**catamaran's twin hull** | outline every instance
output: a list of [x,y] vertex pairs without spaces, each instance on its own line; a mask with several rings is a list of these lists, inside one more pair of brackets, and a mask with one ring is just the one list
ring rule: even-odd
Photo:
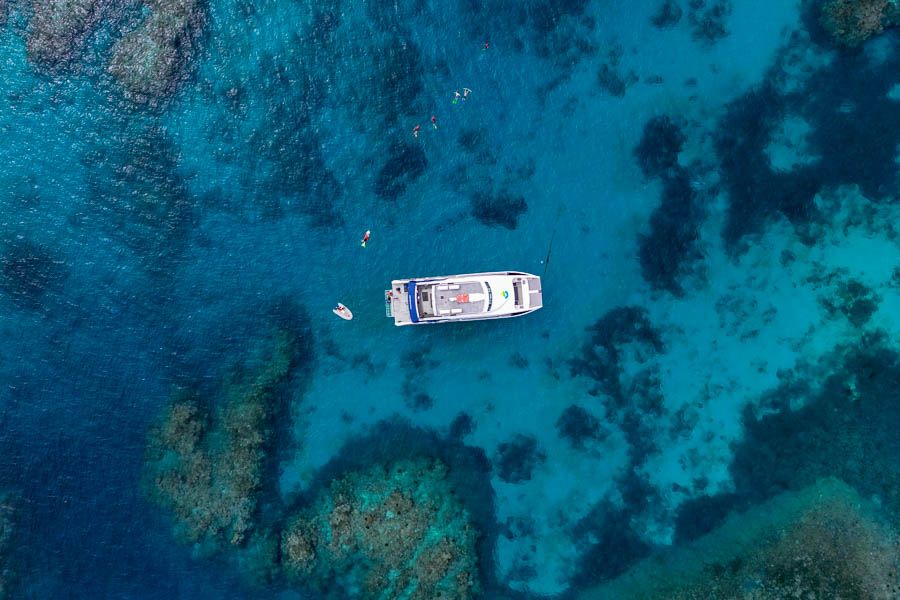
[[509,271],[479,273],[450,276],[394,280],[390,290],[386,290],[386,316],[393,317],[396,326],[497,319],[521,316],[542,308],[542,293],[540,277],[523,272]]

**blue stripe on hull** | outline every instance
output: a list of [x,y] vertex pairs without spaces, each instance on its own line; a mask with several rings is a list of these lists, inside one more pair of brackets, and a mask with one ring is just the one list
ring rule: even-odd
[[409,281],[408,286],[407,295],[410,318],[412,323],[419,323],[419,318],[417,310],[416,293],[416,283],[413,281]]

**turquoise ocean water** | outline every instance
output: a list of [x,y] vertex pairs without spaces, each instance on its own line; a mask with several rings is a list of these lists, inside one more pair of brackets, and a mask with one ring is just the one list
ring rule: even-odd
[[[900,38],[889,28],[852,47],[836,43],[823,28],[823,2],[724,0],[319,0],[267,1],[0,0],[0,509],[0,598],[434,598],[372,591],[354,578],[377,562],[371,549],[348,570],[334,562],[318,581],[289,572],[291,520],[355,476],[363,507],[376,503],[378,484],[358,474],[416,457],[445,465],[449,486],[410,494],[416,502],[459,503],[471,522],[474,587],[457,598],[606,598],[604,589],[648,557],[676,553],[735,515],[830,476],[843,480],[874,512],[890,537],[899,525],[900,239],[896,230],[900,136]],[[542,275],[545,307],[521,320],[397,329],[384,315],[383,292],[394,278],[510,269]],[[187,458],[158,439],[183,394],[198,398],[197,430],[208,431],[194,466],[215,464],[211,483],[198,476],[173,483],[159,474]],[[287,337],[293,344],[285,371],[272,347]],[[402,589],[395,564],[375,590]],[[251,534],[238,541],[228,533],[245,513]],[[338,300],[354,310],[350,323],[331,315]],[[449,533],[437,525],[423,539],[423,547]],[[253,482],[242,487],[233,471],[247,467]],[[245,417],[245,428],[219,425]]]

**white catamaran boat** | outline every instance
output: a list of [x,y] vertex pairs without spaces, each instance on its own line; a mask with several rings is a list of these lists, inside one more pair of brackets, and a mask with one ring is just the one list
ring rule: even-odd
[[542,291],[540,277],[523,272],[509,271],[479,273],[439,277],[392,280],[392,290],[386,290],[386,316],[393,317],[396,326],[462,321],[485,320],[520,316],[534,311],[542,307]]

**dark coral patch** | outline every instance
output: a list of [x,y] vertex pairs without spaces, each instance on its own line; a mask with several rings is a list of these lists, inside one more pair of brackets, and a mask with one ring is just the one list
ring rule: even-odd
[[732,12],[731,0],[690,0],[689,5],[690,9],[689,16],[693,38],[698,41],[709,44],[714,43],[728,36],[727,21]]
[[634,531],[630,523],[633,513],[627,508],[617,508],[607,499],[593,507],[589,513],[575,525],[574,543],[583,550],[577,561],[575,574],[572,580],[573,586],[586,587],[619,575],[634,563],[648,554],[652,548]]
[[667,115],[661,115],[648,120],[644,126],[642,136],[634,151],[639,166],[645,177],[649,178],[663,176],[667,174],[678,165],[678,157],[686,140],[685,136],[680,126],[675,123],[672,118]]
[[758,233],[769,219],[780,213],[795,224],[805,223],[816,215],[813,199],[821,185],[822,172],[806,166],[790,172],[780,172],[773,169],[765,152],[773,130],[782,117],[785,109],[785,99],[778,94],[770,82],[735,101],[731,106],[717,129],[715,145],[721,161],[720,173],[730,199],[729,212],[723,235],[727,247],[733,248],[745,234]]
[[693,260],[701,258],[696,247],[703,215],[696,200],[696,194],[686,173],[681,173],[665,180],[660,206],[653,213],[650,220],[650,233],[639,237],[639,254],[642,276],[655,289],[666,290],[677,295],[683,294],[683,290],[679,280]]
[[473,418],[467,413],[461,413],[453,419],[450,425],[449,432],[451,438],[456,439],[460,439],[468,435],[474,431],[476,424]]
[[416,392],[405,397],[405,401],[407,406],[414,411],[418,412],[430,409],[434,404],[434,399],[428,394],[424,392]]
[[636,342],[651,352],[657,353],[662,351],[662,341],[658,331],[651,325],[646,309],[630,306],[612,309],[602,316],[595,324],[588,328],[592,337],[583,345],[581,356],[573,360],[571,364],[573,374],[587,376],[598,382],[602,390],[619,402],[624,402],[620,376],[622,368],[619,362],[622,346]]
[[512,230],[517,227],[519,217],[527,211],[527,204],[524,197],[507,192],[502,191],[495,194],[490,193],[476,192],[471,197],[473,216],[482,224],[493,227],[498,226]]
[[656,12],[651,16],[651,24],[656,27],[661,29],[671,27],[675,25],[681,20],[683,13],[681,6],[674,0],[663,0]]
[[417,100],[424,87],[425,68],[417,45],[409,37],[392,36],[387,44],[373,49],[373,66],[372,81],[377,82],[377,88],[365,98],[371,104],[369,111],[373,108],[388,123],[394,123],[403,115],[413,115],[418,109]]
[[388,159],[379,171],[375,181],[375,192],[378,197],[389,200],[395,200],[406,190],[407,186],[414,182],[425,173],[428,163],[424,150],[419,145],[405,144],[396,144],[390,149]]
[[676,543],[683,543],[697,538],[708,533],[722,524],[733,509],[737,500],[734,494],[725,493],[711,496],[705,495],[685,501],[679,506],[675,521],[676,537]]
[[698,200],[698,194],[691,181],[687,170],[679,165],[678,159],[686,139],[680,127],[668,115],[653,117],[645,124],[641,139],[634,151],[639,166],[646,178],[661,177],[663,182],[663,191],[660,204],[650,218],[650,233],[641,235],[639,239],[639,255],[643,278],[655,289],[666,290],[674,294],[681,294],[683,290],[678,280],[687,270],[693,259],[700,257],[695,249],[703,216]]
[[536,439],[532,436],[517,434],[510,441],[499,444],[494,462],[497,468],[497,473],[501,480],[510,483],[519,483],[530,480],[535,469],[546,460],[546,455],[539,447]]
[[146,269],[155,273],[165,273],[185,248],[192,233],[198,216],[196,210],[197,199],[191,196],[186,180],[179,171],[179,155],[176,147],[161,128],[151,127],[127,138],[127,147],[113,146],[94,153],[85,159],[83,164],[90,169],[91,208],[100,212],[104,217],[102,221],[109,235],[120,241],[142,257]]
[[[864,52],[842,53],[827,65],[819,68],[807,79],[795,83],[792,71],[808,50],[805,41],[797,40],[788,48],[762,84],[731,104],[717,128],[715,144],[721,163],[721,180],[729,194],[729,213],[723,236],[727,246],[733,249],[743,236],[760,232],[769,220],[781,214],[795,225],[802,226],[819,218],[819,213],[812,199],[826,186],[857,185],[868,198],[879,199],[892,195],[897,188],[896,150],[900,142],[900,121],[897,117],[896,103],[890,96],[895,74],[900,66],[896,38],[886,37],[892,50],[882,60],[872,61]],[[811,127],[805,141],[808,155],[817,157],[817,161],[786,171],[774,170],[765,151],[775,132],[787,116],[799,116]]]
[[[734,493],[694,501],[699,505],[685,507],[685,517],[679,517],[679,537],[686,539],[702,534],[720,520],[730,507],[740,511],[787,490],[797,490],[827,476],[839,477],[868,497],[878,497],[888,514],[900,515],[900,478],[896,466],[896,457],[900,455],[900,387],[900,355],[885,346],[883,336],[868,334],[851,347],[838,349],[835,354],[840,368],[822,381],[802,382],[788,381],[767,399],[765,416],[759,416],[751,406],[744,411],[745,436],[735,446],[735,454],[730,469],[735,485]],[[796,411],[790,407],[805,394],[807,403]],[[812,389],[822,390],[809,396]],[[699,512],[710,513],[701,518]]]
[[588,443],[603,440],[607,435],[601,428],[599,419],[582,407],[574,404],[565,409],[556,422],[556,427],[560,436],[568,440],[572,447],[583,450]]
[[0,255],[0,289],[12,299],[15,304],[22,308],[35,309],[40,306],[43,296],[50,290],[58,288],[67,275],[67,270],[64,264],[59,260],[45,247],[27,240],[15,237],[5,242]]

